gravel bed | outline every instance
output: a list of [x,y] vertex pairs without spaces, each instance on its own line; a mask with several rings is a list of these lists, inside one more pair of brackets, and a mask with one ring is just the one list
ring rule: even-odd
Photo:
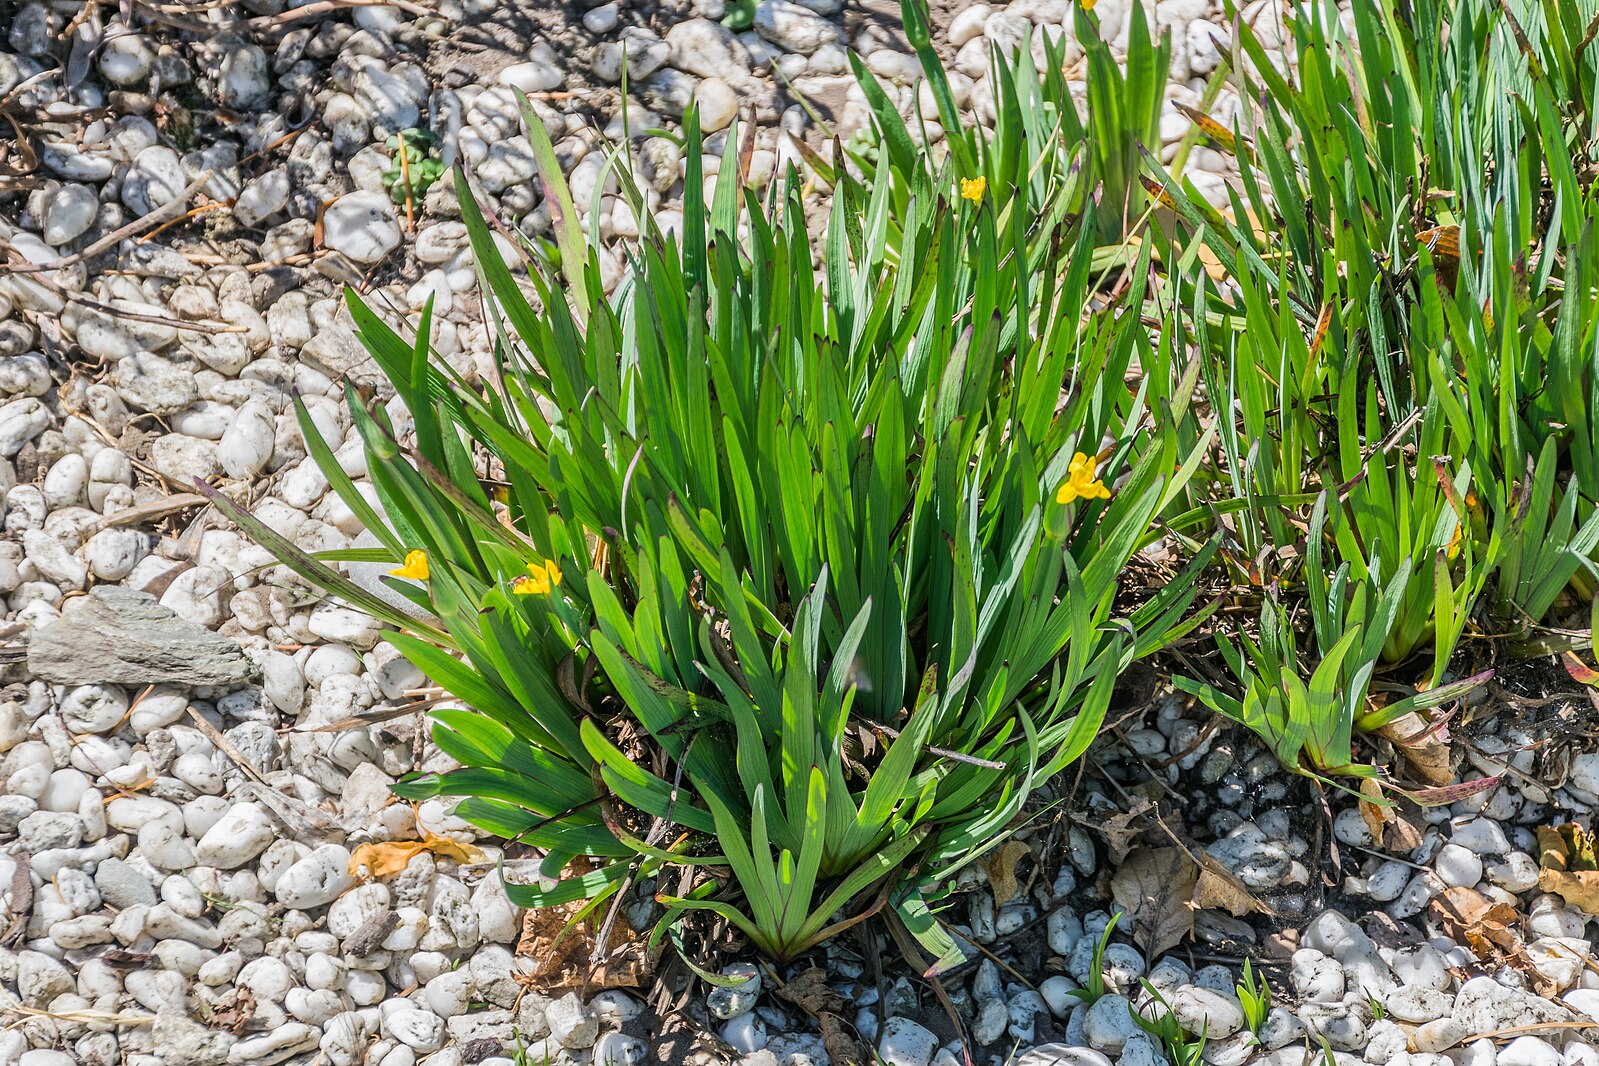
[[[0,640],[0,1066],[212,1066],[218,1064],[641,1066],[645,1061],[826,1066],[854,1041],[892,1066],[958,1066],[965,1054],[946,1010],[885,942],[850,940],[782,972],[735,964],[744,985],[711,991],[579,988],[553,978],[535,953],[541,926],[508,902],[495,871],[503,852],[438,802],[394,803],[387,787],[402,774],[445,767],[413,715],[327,730],[401,703],[424,681],[366,616],[316,596],[189,492],[196,478],[218,484],[307,551],[372,544],[305,453],[290,398],[299,395],[352,478],[365,476],[339,382],[385,389],[352,332],[343,285],[412,327],[431,296],[435,349],[470,378],[491,370],[473,266],[450,181],[396,204],[389,138],[430,126],[444,167],[459,161],[497,219],[536,237],[551,233],[512,89],[527,91],[566,171],[586,230],[599,229],[605,285],[617,283],[640,221],[603,180],[607,145],[627,132],[673,128],[692,99],[712,140],[741,113],[757,124],[751,176],[759,183],[831,145],[800,100],[845,138],[868,121],[846,54],[855,49],[908,112],[926,93],[888,5],[762,0],[748,32],[724,29],[722,0],[546,4],[525,0],[430,0],[425,5],[70,3],[13,3],[0,62],[0,106],[34,148],[0,147],[0,479]],[[1379,845],[1355,804],[1335,795],[1328,813],[1255,744],[1163,704],[1102,745],[1074,812],[1031,836],[1019,892],[974,867],[951,911],[973,958],[942,982],[980,1060],[1032,1066],[1151,1066],[1164,1054],[1130,1017],[1157,990],[1188,1027],[1207,1029],[1206,1063],[1293,1066],[1320,1058],[1405,1066],[1599,1066],[1585,1023],[1599,1014],[1592,918],[1540,888],[1536,831],[1599,808],[1599,755],[1566,752],[1556,707],[1530,726],[1510,703],[1479,707],[1471,774],[1505,775],[1495,789],[1415,816],[1411,839]],[[1273,913],[1197,912],[1192,941],[1149,959],[1120,926],[1105,955],[1108,994],[1089,1007],[1069,993],[1087,982],[1135,833],[1160,834],[1150,819],[1116,821],[1134,798],[1115,789],[1148,779],[1187,796],[1192,845]],[[935,21],[960,105],[991,120],[986,49],[1034,31],[1072,36],[1066,0],[935,5]],[[1212,0],[1160,0],[1145,5],[1175,43],[1162,138],[1169,158],[1227,47],[1228,23]],[[682,219],[684,160],[673,139],[641,132],[632,138],[634,176],[664,229]],[[1445,903],[1457,889],[1512,910],[1514,950],[1459,944]],[[1257,1039],[1234,990],[1246,956],[1271,980],[1276,1003]],[[363,846],[430,841],[386,879],[351,874]],[[1188,174],[1209,198],[1226,203],[1227,158],[1199,147]],[[1242,14],[1270,48],[1282,46],[1282,4],[1256,0]],[[1097,0],[1100,23],[1125,43],[1128,0]],[[647,929],[653,904],[643,885],[624,919]],[[1228,124],[1237,96],[1227,88],[1208,110]],[[373,567],[350,567],[357,580],[379,591]]]

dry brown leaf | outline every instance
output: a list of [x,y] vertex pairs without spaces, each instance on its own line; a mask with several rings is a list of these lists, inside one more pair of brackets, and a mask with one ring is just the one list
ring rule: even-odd
[[220,730],[191,706],[187,710],[194,726],[211,741],[213,745],[233,762],[247,778],[247,791],[289,829],[296,840],[325,839],[338,827],[329,814],[271,786],[245,754],[225,737]]
[[240,1036],[253,1018],[256,1002],[253,994],[247,986],[239,985],[225,997],[209,1018],[209,1023],[213,1028],[224,1029]]
[[1209,856],[1204,856],[1192,896],[1192,902],[1195,909],[1204,910],[1225,910],[1234,917],[1243,917],[1251,913],[1275,914],[1274,909],[1250,893],[1239,880],[1212,860],[1206,862]]
[[1417,779],[1434,788],[1454,783],[1454,774],[1451,767],[1451,746],[1439,738],[1439,731],[1417,712],[1410,712],[1381,727],[1377,732],[1393,744]]
[[597,988],[640,987],[653,973],[653,963],[647,951],[647,938],[634,932],[624,919],[611,924],[608,945],[597,964],[593,962],[597,917],[574,923],[574,917],[588,905],[584,900],[561,906],[529,909],[525,914],[515,954],[536,960],[533,972],[520,980],[544,994],[558,995],[567,991],[584,991]]
[[1270,959],[1289,960],[1300,947],[1298,930],[1290,927],[1268,934],[1264,942],[1264,957]]
[[850,1029],[837,1015],[825,1014],[818,1020],[825,1049],[831,1062],[840,1066],[859,1066],[872,1060],[852,1034]]
[[1237,876],[1189,837],[1179,818],[1174,817],[1175,828],[1157,815],[1155,821],[1187,859],[1199,867],[1191,901],[1194,911],[1226,911],[1236,918],[1255,912],[1272,916],[1277,913],[1271,906],[1254,896]]
[[816,1016],[826,1013],[840,1013],[845,1007],[843,999],[829,984],[826,969],[813,965],[777,989],[778,996],[792,1003],[808,1014]]
[[1124,861],[1131,850],[1133,842],[1147,827],[1147,819],[1143,816],[1155,806],[1147,797],[1127,811],[1109,814],[1097,819],[1091,824],[1084,818],[1077,819],[1088,828],[1098,832],[1104,837],[1112,864],[1117,865]]
[[31,860],[27,851],[19,851],[16,856],[16,863],[10,887],[9,906],[13,916],[8,926],[0,936],[0,946],[9,947],[21,941],[26,931],[34,893],[31,871]]
[[1193,932],[1194,920],[1193,898],[1200,868],[1181,848],[1166,848],[1140,848],[1130,853],[1111,881],[1113,897],[1130,922],[1133,939],[1143,948],[1148,958],[1153,959],[1174,947]]
[[1540,856],[1539,886],[1543,891],[1561,896],[1568,903],[1591,915],[1599,915],[1599,870],[1593,869],[1594,840],[1579,826],[1570,823],[1557,827],[1537,827]]
[[1520,950],[1521,940],[1515,929],[1520,917],[1514,908],[1505,903],[1492,901],[1474,889],[1463,887],[1450,887],[1435,897],[1431,904],[1435,919],[1450,937],[1483,957],[1497,957]]
[[1386,846],[1392,853],[1405,854],[1412,852],[1423,844],[1423,835],[1420,827],[1423,823],[1420,818],[1412,818],[1408,812],[1402,809],[1395,821],[1391,823],[1387,837]]
[[1433,919],[1449,938],[1469,948],[1484,962],[1495,962],[1517,969],[1541,995],[1552,995],[1558,990],[1533,964],[1516,929],[1521,917],[1513,907],[1501,902],[1494,902],[1471,888],[1451,887],[1432,900],[1429,908]]
[[205,505],[209,502],[205,497],[196,493],[177,493],[131,506],[88,524],[82,534],[86,538],[103,529],[118,526],[142,524],[184,510]]
[[990,853],[982,860],[991,886],[996,907],[1001,906],[1015,898],[1018,893],[1018,885],[1015,870],[1017,863],[1025,856],[1031,854],[1031,848],[1025,843],[1011,839]]
[[1421,823],[1419,807],[1401,794],[1386,798],[1381,786],[1373,777],[1360,781],[1359,789],[1363,799],[1359,800],[1358,809],[1373,837],[1375,846],[1396,853],[1406,853],[1420,846],[1422,842]]
[[424,830],[425,838],[419,841],[395,841],[362,844],[353,851],[349,862],[349,872],[354,876],[377,880],[394,876],[403,871],[414,856],[424,851],[465,864],[483,861],[483,853],[474,845],[461,843],[448,838],[429,833]]
[[859,1066],[869,1060],[860,1045],[851,1035],[842,1017],[848,1005],[843,998],[830,987],[826,969],[814,965],[777,989],[778,996],[789,1001],[817,1020],[829,1058],[842,1066]]
[[1391,808],[1385,804],[1380,785],[1374,778],[1363,778],[1359,785],[1359,790],[1363,798],[1358,802],[1358,810],[1370,833],[1377,847],[1381,847],[1384,834],[1388,824],[1394,816]]
[[1579,825],[1572,823],[1566,823],[1556,827],[1538,827],[1537,832],[1540,849],[1540,862],[1542,866],[1565,871],[1591,871],[1599,868],[1599,841]]

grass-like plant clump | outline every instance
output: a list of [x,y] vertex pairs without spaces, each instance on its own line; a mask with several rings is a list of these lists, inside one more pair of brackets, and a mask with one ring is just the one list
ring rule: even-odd
[[[899,870],[920,868],[935,883],[1004,833],[1036,788],[1078,757],[1095,737],[1120,671],[1168,641],[1198,591],[1191,579],[1118,613],[1119,578],[1200,457],[1176,453],[1175,411],[1123,385],[1141,335],[1110,315],[1086,319],[1093,234],[1068,224],[1062,185],[1013,198],[1005,215],[952,163],[918,174],[898,223],[901,269],[882,254],[895,179],[888,158],[860,181],[841,171],[818,272],[794,175],[764,203],[742,185],[733,135],[708,210],[690,196],[681,234],[644,240],[623,296],[606,300],[595,268],[533,274],[536,310],[501,257],[463,179],[460,198],[503,342],[495,387],[475,390],[352,299],[361,337],[403,400],[410,426],[352,400],[381,514],[331,465],[329,478],[401,566],[396,587],[439,624],[390,638],[437,682],[474,709],[435,712],[435,741],[464,768],[400,784],[405,797],[462,796],[458,815],[549,852],[542,871],[560,883],[511,889],[527,905],[605,898],[629,877],[680,864],[706,870],[666,911],[715,910],[772,956],[792,956],[884,904]],[[699,151],[690,149],[686,187],[700,188]],[[926,924],[912,897],[898,896],[912,924]],[[349,594],[330,573],[311,576]]]
[[[1192,276],[1192,317],[1165,320],[1197,344],[1208,397],[1234,414],[1215,485],[1236,499],[1237,577],[1262,591],[1258,636],[1217,637],[1229,669],[1220,676],[1178,682],[1262,735],[1292,769],[1371,775],[1370,755],[1351,766],[1350,733],[1411,721],[1392,736],[1430,733],[1412,713],[1453,700],[1491,658],[1492,637],[1531,635],[1557,605],[1591,601],[1599,516],[1580,479],[1589,430],[1579,410],[1593,404],[1596,345],[1591,252],[1595,214],[1593,97],[1595,4],[1526,4],[1521,23],[1508,5],[1417,3],[1405,19],[1396,4],[1357,5],[1345,26],[1320,6],[1307,6],[1294,23],[1298,77],[1282,77],[1247,31],[1239,39],[1262,106],[1252,137],[1233,139],[1240,177],[1228,211],[1218,213],[1152,165],[1172,212],[1160,229],[1172,261],[1203,247],[1229,268],[1222,281]],[[1424,784],[1443,785],[1448,776],[1416,759]]]
[[[923,59],[947,143],[929,151],[864,67],[857,70],[878,119],[874,144],[814,162],[832,194],[823,237],[813,246],[798,174],[747,188],[739,131],[729,133],[709,205],[701,202],[701,137],[689,115],[682,229],[662,235],[649,219],[620,290],[608,297],[537,117],[528,117],[560,250],[512,270],[459,174],[457,190],[492,311],[498,374],[474,385],[428,354],[429,312],[409,342],[352,295],[360,337],[398,393],[398,406],[349,402],[378,504],[357,491],[302,411],[308,444],[337,491],[384,547],[312,558],[226,503],[241,523],[311,581],[394,625],[388,638],[463,706],[433,711],[435,743],[462,767],[401,782],[404,797],[459,796],[462,818],[543,851],[541,884],[509,886],[518,904],[604,903],[636,881],[670,872],[660,935],[692,911],[714,911],[763,953],[785,959],[870,916],[887,912],[940,955],[952,946],[928,908],[953,872],[1004,838],[1040,787],[1083,754],[1101,727],[1118,675],[1134,660],[1186,643],[1180,687],[1260,735],[1287,768],[1327,781],[1360,776],[1427,800],[1452,781],[1431,714],[1466,694],[1508,645],[1550,651],[1542,623],[1592,603],[1599,530],[1595,208],[1596,2],[1357,4],[1346,25],[1315,4],[1292,21],[1298,69],[1284,76],[1243,25],[1227,65],[1245,103],[1232,130],[1200,117],[1195,133],[1238,159],[1231,203],[1218,210],[1153,156],[1169,50],[1134,11],[1124,71],[1079,9],[1088,114],[1073,103],[1059,42],[994,60],[995,129],[963,128],[918,3],[905,2],[907,34]],[[345,560],[388,561],[413,612],[397,610],[336,571]]]

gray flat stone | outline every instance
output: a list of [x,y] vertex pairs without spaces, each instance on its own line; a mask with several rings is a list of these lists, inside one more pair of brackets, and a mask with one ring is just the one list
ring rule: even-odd
[[255,678],[257,671],[236,642],[182,619],[147,593],[115,586],[98,586],[88,595],[67,600],[61,619],[33,631],[26,653],[30,673],[53,683],[77,685],[104,682],[133,685],[161,683],[194,686],[239,686]]

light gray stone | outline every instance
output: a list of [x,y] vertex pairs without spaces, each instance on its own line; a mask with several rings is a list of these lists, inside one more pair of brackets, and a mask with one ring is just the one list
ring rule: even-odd
[[837,43],[841,36],[837,28],[826,19],[805,7],[787,0],[764,0],[756,6],[753,28],[761,37],[788,52],[810,55],[825,45]]
[[341,196],[326,209],[323,219],[323,239],[326,247],[343,253],[358,263],[369,264],[377,262],[400,246],[402,236],[392,201],[384,193],[362,190]]
[[89,594],[66,601],[60,620],[34,630],[28,644],[28,668],[34,675],[55,683],[77,685],[110,682],[123,685],[161,684],[235,686],[251,681],[258,672],[236,643],[201,626],[181,621],[171,609],[160,606],[150,594],[115,586],[96,586]]
[[878,1045],[878,1053],[885,1066],[929,1066],[938,1047],[938,1039],[932,1032],[910,1019],[898,1016],[886,1018]]

